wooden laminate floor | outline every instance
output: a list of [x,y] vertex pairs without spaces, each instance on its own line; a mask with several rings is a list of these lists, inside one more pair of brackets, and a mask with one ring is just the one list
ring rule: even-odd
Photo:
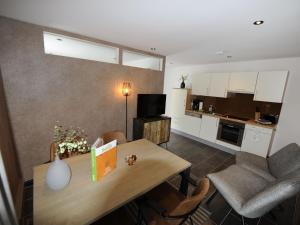
[[[204,177],[209,173],[219,171],[229,166],[234,163],[234,156],[230,154],[211,147],[187,138],[176,134],[172,133],[168,146],[168,150],[191,162],[192,163],[191,174],[192,178],[200,179]],[[294,198],[287,201],[282,204],[282,209],[277,208],[272,211],[274,216],[276,217],[276,223],[273,217],[269,214],[262,218],[260,225],[270,225],[274,224],[283,225],[291,225],[293,218],[295,198]],[[211,202],[208,209],[212,213],[211,218],[206,225],[210,225],[219,224],[222,219],[230,208],[221,195],[217,195]],[[134,224],[131,218],[123,206],[109,215],[94,223],[93,225],[130,225]],[[32,195],[33,197],[32,183],[28,182],[25,186],[24,193],[24,198],[23,215],[21,224],[32,225],[33,202]],[[236,213],[232,213],[225,222],[224,225],[238,225],[242,224],[241,219]],[[180,176],[177,176],[169,180],[174,186],[178,186],[180,182]],[[247,218],[246,223],[250,225],[256,224],[257,220],[248,220]],[[213,185],[210,189],[210,194],[214,191]]]

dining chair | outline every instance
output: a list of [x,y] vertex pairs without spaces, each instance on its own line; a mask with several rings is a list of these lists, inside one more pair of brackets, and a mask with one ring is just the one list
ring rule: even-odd
[[103,143],[104,144],[106,144],[114,140],[117,140],[117,144],[122,144],[127,142],[127,140],[123,132],[119,131],[111,131],[107,132],[102,135]]
[[193,182],[189,182],[196,187],[195,188],[191,196],[187,197],[180,192],[167,182],[164,183],[153,189],[149,192],[140,200],[139,207],[140,212],[139,215],[138,224],[140,224],[144,221],[146,224],[153,225],[180,225],[184,224],[188,219],[192,225],[193,225],[193,221],[192,216],[197,210],[200,204],[208,192],[209,188],[209,180],[205,178],[197,185]]

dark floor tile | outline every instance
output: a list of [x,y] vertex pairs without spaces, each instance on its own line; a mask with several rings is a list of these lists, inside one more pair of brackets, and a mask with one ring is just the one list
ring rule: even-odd
[[214,165],[206,163],[207,162],[202,162],[204,163],[201,163],[193,167],[192,166],[191,173],[199,179],[203,178],[204,177],[208,174],[212,172],[213,172],[213,171],[215,167]]

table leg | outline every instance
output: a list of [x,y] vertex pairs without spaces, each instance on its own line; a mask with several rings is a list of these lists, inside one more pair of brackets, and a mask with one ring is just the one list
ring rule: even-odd
[[189,183],[190,173],[191,168],[190,167],[188,168],[182,172],[180,174],[182,178],[181,181],[180,188],[180,192],[185,195],[187,196],[188,192],[188,187]]

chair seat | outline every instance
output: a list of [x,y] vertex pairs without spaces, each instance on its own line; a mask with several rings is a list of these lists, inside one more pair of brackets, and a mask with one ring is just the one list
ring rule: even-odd
[[[186,197],[177,190],[172,186],[169,183],[165,182],[152,190],[146,194],[146,198],[149,199],[154,202],[162,208],[165,209],[167,214],[173,210],[178,204],[186,198]],[[182,220],[183,219],[173,220],[166,220],[158,214],[152,209],[147,207],[147,208],[143,210],[146,217],[149,222],[149,225],[179,225]]]
[[222,171],[208,175],[209,178],[222,195],[227,201],[235,211],[239,211],[246,202],[252,197],[256,194],[263,190],[269,183],[264,177],[258,175],[250,170],[236,165],[233,165]]

